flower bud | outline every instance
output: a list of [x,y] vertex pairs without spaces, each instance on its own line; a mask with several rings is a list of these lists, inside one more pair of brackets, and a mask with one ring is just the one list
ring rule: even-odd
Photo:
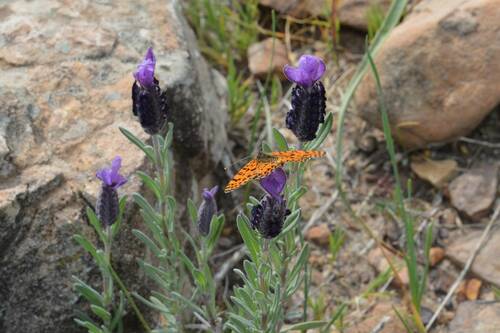
[[104,227],[108,227],[115,223],[119,213],[119,201],[117,191],[117,189],[127,182],[126,178],[119,174],[119,170],[121,166],[121,157],[117,156],[113,160],[111,168],[105,168],[100,170],[96,173],[96,177],[100,179],[102,183],[101,190],[96,203],[96,215],[103,225]]
[[197,221],[199,231],[201,235],[206,236],[210,233],[210,225],[212,218],[217,212],[217,207],[216,203],[215,196],[218,190],[218,185],[209,190],[204,188],[202,195],[203,201],[199,207],[198,212],[198,223]]
[[278,236],[282,229],[285,219],[290,213],[286,206],[286,200],[282,197],[278,200],[270,195],[265,195],[259,204],[255,205],[252,209],[251,214],[251,224],[254,229],[258,230],[261,235],[265,238],[270,239]]

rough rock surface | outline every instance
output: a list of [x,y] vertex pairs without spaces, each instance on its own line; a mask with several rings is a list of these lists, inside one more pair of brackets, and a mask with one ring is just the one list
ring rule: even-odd
[[341,24],[365,31],[367,30],[368,17],[371,10],[377,10],[381,12],[381,14],[385,13],[391,4],[391,0],[345,0],[340,2],[340,5],[338,9],[338,18]]
[[[499,256],[500,250],[500,231],[496,230],[489,237],[484,247],[480,250],[471,267],[471,273],[483,280],[500,287],[500,260]],[[465,264],[477,245],[483,231],[472,231],[466,235],[455,240],[446,250],[446,256],[454,262],[463,267]]]
[[474,169],[467,172],[454,179],[449,186],[450,199],[453,206],[463,213],[474,220],[478,220],[487,214],[497,196],[498,176],[498,166],[494,165],[486,165],[480,168]]
[[[123,126],[145,140],[146,136],[132,115],[130,97],[133,71],[148,47],[153,46],[158,59],[157,74],[162,84],[169,87],[171,118],[176,127],[175,137],[176,159],[184,162],[183,177],[195,175],[200,178],[221,159],[225,140],[225,112],[211,72],[196,50],[194,37],[180,14],[178,1],[126,1],[9,0],[0,2],[0,305],[0,332],[72,332],[77,330],[72,318],[77,298],[72,289],[71,275],[76,275],[87,281],[97,282],[98,271],[71,238],[76,231],[96,239],[83,217],[84,203],[79,194],[94,200],[100,186],[95,176],[96,170],[110,163],[115,154],[123,157],[123,173],[128,176],[144,164],[143,155],[120,134],[117,126]],[[133,255],[141,256],[141,249],[125,229],[116,244],[115,261],[120,269],[131,274],[138,269]],[[140,190],[140,183],[134,178],[119,191],[125,194]],[[125,228],[137,227],[134,221],[127,221]],[[186,197],[189,189],[184,192],[177,192]],[[188,177],[181,182],[191,184]]]
[[[401,24],[392,31],[375,58],[381,78],[384,97],[395,137],[403,145],[409,148],[422,147],[430,143],[446,142],[467,134],[479,124],[484,117],[500,103],[500,56],[500,31],[497,26],[500,19],[500,0],[428,0],[420,2]],[[361,116],[372,124],[381,127],[373,76],[369,72],[360,85],[355,98],[357,109]]]
[[269,70],[277,73],[281,73],[284,67],[289,61],[285,44],[281,40],[270,38],[253,44],[247,49],[248,66],[252,74],[258,76],[263,76],[267,74]]
[[[393,333],[406,332],[402,322],[397,316],[393,308],[394,304],[390,304],[389,302],[383,302],[375,305],[373,309],[369,313],[364,316],[364,320],[348,328],[345,332],[348,333],[370,333],[375,331],[381,333]],[[400,313],[404,313],[404,309],[398,306],[396,307]]]
[[448,333],[497,333],[500,326],[500,302],[491,302],[469,301],[467,302],[460,303],[454,318],[450,323]]
[[300,18],[304,18],[308,16],[318,16],[324,14],[327,10],[327,3],[323,0],[260,0],[259,3],[264,6],[272,8],[279,12],[279,13],[289,15],[293,17]]

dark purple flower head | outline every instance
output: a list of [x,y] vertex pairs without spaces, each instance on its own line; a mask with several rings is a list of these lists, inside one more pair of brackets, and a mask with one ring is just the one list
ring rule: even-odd
[[286,206],[286,201],[281,195],[279,200],[270,195],[265,195],[259,204],[255,205],[252,209],[251,214],[251,224],[254,229],[258,230],[261,235],[265,238],[270,239],[278,236],[282,229],[285,219],[290,213]]
[[316,138],[316,133],[320,124],[324,122],[326,106],[326,99],[324,86],[320,80],[326,69],[325,64],[320,58],[312,55],[304,55],[299,58],[299,63],[297,67],[285,66],[284,73],[289,80],[296,83],[292,90],[291,108],[286,117],[286,127],[292,131],[301,142],[310,141]]
[[133,75],[136,80],[144,87],[150,87],[154,82],[154,74],[156,62],[156,58],[151,47],[147,51],[144,60],[138,65],[136,70]]
[[198,220],[197,222],[200,234],[204,236],[208,235],[210,231],[210,225],[212,218],[217,212],[217,207],[216,203],[215,196],[218,190],[218,186],[215,186],[209,190],[205,188],[202,193],[203,201],[200,206],[198,210]]
[[119,174],[119,170],[121,166],[121,157],[116,156],[112,162],[111,168],[105,168],[98,171],[96,175],[102,182],[101,190],[97,200],[96,209],[96,214],[98,218],[105,227],[111,226],[116,220],[119,214],[119,201],[117,191],[118,188],[127,182],[126,178]]
[[270,174],[264,178],[260,180],[261,186],[276,200],[281,200],[282,196],[281,194],[286,184],[287,178],[285,171],[281,168],[277,168]]
[[100,170],[96,173],[96,177],[100,179],[103,183],[103,184],[116,190],[118,188],[127,182],[127,179],[118,172],[121,167],[121,162],[122,160],[120,156],[116,156],[113,160],[110,168],[105,168]]
[[154,72],[156,60],[151,47],[149,48],[142,63],[138,65],[137,69],[134,73],[135,82],[132,87],[132,98],[133,114],[138,117],[141,124],[146,133],[152,135],[160,133],[164,128],[167,121],[167,110],[166,93],[161,91],[158,80],[154,76]]
[[302,55],[299,60],[297,67],[293,67],[289,65],[285,65],[284,69],[284,73],[287,78],[291,81],[301,86],[305,87],[309,87],[311,86],[322,77],[326,69],[325,64],[321,58],[311,55]]

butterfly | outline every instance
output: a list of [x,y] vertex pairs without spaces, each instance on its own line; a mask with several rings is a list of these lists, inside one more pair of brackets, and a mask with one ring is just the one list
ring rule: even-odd
[[302,162],[312,158],[316,158],[324,156],[325,152],[323,151],[315,151],[293,150],[291,151],[286,151],[265,153],[260,153],[257,158],[250,161],[240,169],[230,181],[225,188],[224,191],[226,193],[230,192],[244,185],[250,181],[260,179],[265,177],[272,173],[276,168],[280,167],[289,162]]

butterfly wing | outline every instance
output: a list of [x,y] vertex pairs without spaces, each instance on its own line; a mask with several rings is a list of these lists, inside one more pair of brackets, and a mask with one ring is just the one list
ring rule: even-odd
[[274,158],[272,159],[260,160],[258,159],[252,160],[246,164],[243,168],[240,169],[227,185],[224,190],[225,194],[226,193],[230,192],[244,185],[253,179],[260,179],[270,174],[273,170],[284,164],[278,159]]
[[277,158],[281,163],[296,162],[302,162],[312,158],[316,158],[323,157],[326,153],[323,151],[317,151],[291,150],[293,151],[273,152],[271,154],[272,156]]

